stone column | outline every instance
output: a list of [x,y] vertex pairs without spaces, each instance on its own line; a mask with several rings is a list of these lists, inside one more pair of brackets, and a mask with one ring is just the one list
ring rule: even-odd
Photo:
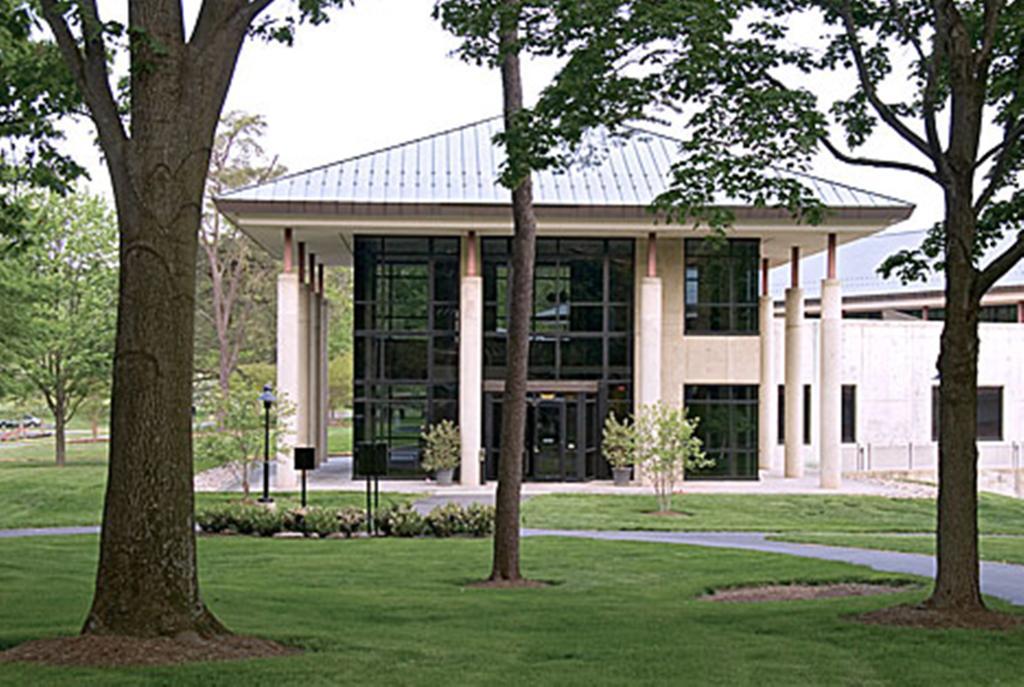
[[803,457],[803,380],[802,372],[803,356],[804,293],[799,286],[799,249],[795,246],[792,250],[791,285],[785,292],[785,453],[785,478],[801,478],[804,472]]
[[759,303],[760,352],[758,435],[759,470],[771,470],[774,451],[774,436],[777,415],[774,370],[774,348],[773,344],[774,326],[774,302],[768,291],[768,277],[769,263],[766,257],[762,262],[762,293]]
[[322,410],[320,406],[320,369],[322,362],[320,355],[321,324],[320,319],[320,295],[316,293],[314,283],[315,266],[311,259],[310,270],[311,280],[307,294],[309,305],[308,358],[309,362],[308,369],[309,380],[308,385],[309,410],[308,423],[307,445],[315,448],[315,460],[320,461],[322,450],[320,442],[322,419]]
[[636,321],[639,327],[640,367],[636,400],[637,410],[646,405],[656,403],[661,397],[661,382],[662,304],[662,280],[657,275],[657,247],[655,234],[651,233],[647,245],[647,265],[646,276],[642,277],[640,293],[640,314]]
[[827,274],[821,285],[821,314],[819,335],[820,357],[819,363],[820,485],[822,489],[838,489],[841,485],[842,456],[841,451],[841,404],[842,332],[841,287],[836,275],[836,234],[829,234],[828,241]]
[[321,464],[326,461],[329,456],[328,445],[329,411],[329,368],[328,347],[329,317],[329,304],[324,289],[324,268],[321,264],[318,275],[318,285],[320,312],[320,387],[320,444],[322,451],[318,458]]
[[303,370],[304,347],[301,335],[301,318],[304,290],[298,274],[292,270],[291,246],[291,230],[286,230],[284,271],[278,276],[277,301],[277,392],[279,401],[291,405],[295,411],[283,420],[281,451],[277,457],[275,488],[281,490],[292,490],[296,488],[297,482],[292,460],[292,448],[302,442],[305,426],[305,418],[299,415],[301,403],[305,393],[305,377]]
[[479,264],[477,238],[471,231],[466,238],[466,263],[460,285],[459,372],[459,423],[461,440],[460,483],[465,486],[478,486],[480,482],[480,450],[482,446],[482,415],[483,279],[479,274]]

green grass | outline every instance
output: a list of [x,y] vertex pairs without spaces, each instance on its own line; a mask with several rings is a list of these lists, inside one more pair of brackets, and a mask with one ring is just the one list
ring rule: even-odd
[[[68,444],[68,463],[61,469],[53,463],[52,440],[37,440],[24,447],[0,449],[0,529],[31,527],[66,526],[98,524],[101,520],[102,504],[107,474],[107,443]],[[329,492],[310,492],[309,504],[340,507],[365,504],[365,495],[358,493]],[[196,497],[198,506],[239,499],[239,494],[198,493]],[[273,494],[284,505],[299,505],[298,494]],[[382,492],[383,501],[415,499],[416,495],[397,496]],[[196,471],[208,467],[197,460]]]
[[[794,534],[773,536],[773,540],[827,545],[935,555],[935,542],[934,535],[892,535],[876,534],[871,536],[847,534]],[[1004,562],[1024,565],[1024,538],[1015,537],[981,536],[980,541],[980,554],[982,559],[999,562]]]
[[352,449],[352,428],[350,424],[331,426],[328,429],[328,454],[333,455],[347,453],[351,453]]
[[[674,507],[688,515],[669,517],[649,514],[656,509],[653,495],[571,495],[560,494],[537,496],[526,501],[523,506],[524,522],[528,527],[567,529],[707,531],[728,530],[791,532],[935,532],[935,502],[927,499],[890,499],[882,497],[864,496],[690,494],[676,497]],[[979,516],[981,532],[1024,534],[1024,501],[990,494],[981,494]]]
[[[273,638],[306,649],[300,656],[257,661],[114,670],[51,668],[20,664],[0,665],[0,683],[62,685],[275,685],[345,684],[448,685],[512,684],[561,686],[702,684],[723,685],[846,685],[1019,684],[1024,632],[929,631],[863,626],[844,619],[845,615],[924,598],[923,587],[886,596],[802,602],[714,604],[694,599],[709,587],[770,582],[894,579],[844,564],[761,554],[670,545],[554,539],[526,540],[522,550],[527,575],[556,583],[545,589],[505,591],[464,589],[464,583],[483,577],[489,566],[489,540],[274,541],[238,537],[200,539],[201,588],[211,609],[236,632]],[[0,648],[33,638],[78,632],[92,593],[96,541],[94,537],[0,541]]]

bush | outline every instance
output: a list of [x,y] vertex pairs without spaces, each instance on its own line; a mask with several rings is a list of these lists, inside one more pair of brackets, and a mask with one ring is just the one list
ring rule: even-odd
[[314,534],[324,537],[340,531],[337,513],[330,509],[319,507],[309,507],[287,511],[284,520],[285,529],[307,535]]
[[232,504],[228,505],[205,509],[196,514],[196,523],[203,532],[212,533],[233,532],[246,535],[255,534],[261,536],[271,536],[284,529],[283,518],[276,511],[259,506],[246,504]]
[[426,527],[430,534],[437,537],[448,537],[465,532],[465,512],[458,503],[449,503],[433,509],[425,518]]
[[453,470],[458,467],[461,455],[461,437],[458,427],[447,418],[433,425],[421,435],[424,442],[423,455],[421,463],[424,470],[428,472],[436,472],[442,470]]
[[337,518],[339,531],[349,537],[356,533],[364,528],[367,520],[366,513],[363,509],[352,507],[347,507],[337,512]]
[[426,524],[423,517],[413,509],[412,505],[408,503],[388,505],[378,513],[377,523],[381,533],[386,536],[415,537],[424,534],[426,528]]
[[493,535],[495,524],[495,507],[476,503],[470,503],[466,508],[463,515],[464,523],[464,533],[470,536],[477,537],[487,537]]

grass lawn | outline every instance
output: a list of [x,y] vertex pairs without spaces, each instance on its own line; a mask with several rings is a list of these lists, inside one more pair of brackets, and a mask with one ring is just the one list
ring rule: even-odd
[[[776,582],[894,579],[847,565],[781,556],[670,545],[554,539],[525,540],[522,559],[528,576],[556,583],[545,589],[505,591],[464,589],[463,584],[483,576],[489,567],[489,540],[274,541],[238,537],[200,539],[201,584],[211,609],[234,631],[267,637],[305,648],[305,655],[270,660],[109,671],[0,664],[0,683],[62,685],[196,685],[389,684],[408,685],[499,684],[601,685],[605,684],[854,685],[1010,684],[1020,682],[1019,658],[1024,646],[1024,630],[1008,634],[964,631],[926,631],[862,626],[843,619],[844,615],[923,598],[923,588],[880,597],[746,604],[714,604],[694,599],[710,586]],[[31,638],[76,633],[90,601],[96,551],[94,536],[0,541],[0,646],[7,647]]]
[[[52,440],[40,440],[23,447],[0,449],[0,529],[53,526],[92,525],[100,523],[107,472],[107,443],[68,444],[68,460],[65,467],[59,468],[53,463]],[[362,493],[310,492],[309,503],[316,505],[348,506],[365,504],[365,497]],[[212,503],[238,499],[240,494],[199,493],[196,497],[198,507]],[[274,495],[279,501],[298,506],[298,494]],[[398,496],[382,493],[383,503],[390,499],[399,500]],[[400,500],[414,499],[415,495],[402,494]],[[196,471],[207,467],[197,461]]]
[[328,454],[333,455],[352,452],[352,428],[350,423],[345,425],[337,425],[328,427]]
[[[882,497],[862,496],[688,494],[676,497],[674,508],[688,515],[671,517],[650,515],[656,509],[654,497],[647,495],[538,495],[526,501],[523,506],[524,522],[527,527],[566,529],[708,531],[727,530],[794,532],[934,532],[936,512],[935,502],[927,499],[890,499]],[[1024,500],[983,493],[980,499],[979,515],[981,532],[1024,534]]]
[[[935,555],[935,535],[891,535],[877,534],[869,536],[852,534],[793,534],[773,536],[772,540],[851,547]],[[986,560],[1024,565],[1024,537],[1012,537],[982,536],[980,540],[980,552],[982,559]]]

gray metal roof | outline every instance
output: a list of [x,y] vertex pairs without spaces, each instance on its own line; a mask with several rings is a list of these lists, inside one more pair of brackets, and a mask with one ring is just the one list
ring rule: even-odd
[[[495,117],[293,174],[225,194],[224,199],[259,201],[312,201],[316,202],[508,204],[509,192],[497,183],[499,169],[504,159],[504,148],[493,143],[493,138],[502,128],[501,117]],[[633,128],[626,136],[610,136],[601,129],[590,134],[583,147],[589,153],[566,171],[542,171],[534,174],[534,202],[547,205],[647,206],[667,188],[679,141],[669,136]],[[836,207],[911,207],[905,201],[817,177],[798,175],[825,205]],[[715,203],[733,206],[746,205],[722,196]]]

